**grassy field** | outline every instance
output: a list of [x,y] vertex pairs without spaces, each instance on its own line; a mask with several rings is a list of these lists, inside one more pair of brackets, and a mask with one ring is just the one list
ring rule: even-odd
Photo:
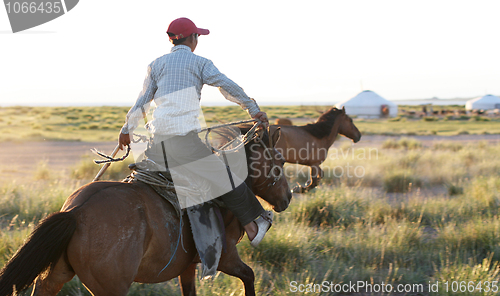
[[[480,282],[482,290],[458,293],[462,295],[495,295],[492,282],[500,280],[500,158],[500,145],[491,145],[482,141],[470,143],[439,142],[427,147],[414,138],[404,138],[398,141],[388,140],[380,147],[361,147],[343,145],[330,150],[329,159],[322,165],[326,175],[322,186],[306,194],[295,195],[289,208],[284,212],[276,215],[276,222],[258,249],[251,248],[246,237],[239,245],[239,251],[244,261],[255,270],[257,295],[289,295],[301,284],[309,284],[362,282],[406,287],[414,292],[391,294],[396,295],[456,295],[452,288],[460,289],[460,283],[473,284],[475,290]],[[6,184],[0,188],[0,266],[8,260],[40,219],[59,208],[70,193],[93,177],[96,168],[84,160],[63,177],[40,163],[33,182]],[[197,283],[198,295],[243,295],[241,283],[237,279],[221,274],[214,279]],[[177,279],[166,283],[152,285],[134,284],[129,295],[181,295]],[[306,181],[306,171],[296,165],[286,165],[286,172],[291,184]],[[61,295],[89,295],[76,277],[65,286]],[[119,179],[127,173],[123,165],[112,165],[106,179]],[[438,292],[428,293],[430,289],[439,282]],[[490,288],[486,292],[486,280]]]
[[[53,140],[76,141],[111,141],[116,139],[119,131],[124,122],[128,107],[0,107],[0,141],[30,141]],[[395,118],[370,120],[354,118],[355,124],[363,134],[398,135],[448,135],[471,134],[500,134],[500,120],[483,117],[470,117],[463,115],[457,118],[450,116],[442,118],[435,117],[415,118],[403,114]],[[272,121],[277,118],[289,118],[301,124],[313,121],[321,114],[317,111],[326,111],[329,106],[263,106],[262,109],[267,112]],[[245,119],[249,119],[248,115],[238,106],[229,106],[225,107],[203,107],[204,117],[208,125]],[[401,108],[411,109],[415,107],[403,106]]]

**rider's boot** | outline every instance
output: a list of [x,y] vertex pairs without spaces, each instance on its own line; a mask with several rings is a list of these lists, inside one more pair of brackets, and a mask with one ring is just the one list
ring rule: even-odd
[[220,198],[231,212],[235,215],[242,225],[246,225],[250,223],[255,222],[258,228],[257,234],[251,242],[251,245],[255,247],[261,242],[272,223],[273,215],[272,211],[265,211],[253,192],[249,189],[246,183],[242,183],[233,190],[221,196]]

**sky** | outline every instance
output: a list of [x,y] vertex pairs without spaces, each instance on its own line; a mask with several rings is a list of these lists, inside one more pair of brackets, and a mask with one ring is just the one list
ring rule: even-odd
[[[236,82],[261,105],[298,104],[332,104],[353,97],[362,90],[372,90],[388,100],[439,98],[467,98],[489,94],[500,95],[500,14],[500,1],[422,0],[416,1],[338,0],[306,1],[161,1],[157,0],[115,1],[82,0],[68,13],[50,22],[19,33],[12,33],[5,8],[0,8],[0,106],[17,105],[45,105],[54,106],[109,105],[132,106],[140,92],[148,64],[158,57],[170,52],[171,45],[165,32],[170,22],[177,17],[189,17],[198,27],[210,29],[210,35],[200,37],[195,54],[211,59],[220,71]],[[227,103],[215,87],[205,86],[202,93],[202,105],[218,105]]]

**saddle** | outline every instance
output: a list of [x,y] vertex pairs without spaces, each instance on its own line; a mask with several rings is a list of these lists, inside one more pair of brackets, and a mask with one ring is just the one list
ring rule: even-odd
[[174,207],[182,225],[182,216],[187,213],[196,248],[198,252],[202,265],[201,279],[206,279],[215,276],[223,247],[225,250],[225,231],[222,216],[219,208],[225,206],[220,200],[216,199],[192,206],[186,208],[182,207],[178,199],[176,190],[185,190],[184,195],[187,191],[190,195],[197,194],[198,190],[194,190],[193,186],[188,187],[181,184],[176,183],[175,187],[170,173],[168,169],[162,168],[159,171],[159,166],[153,161],[147,159],[140,162],[129,165],[129,167],[133,172],[122,181],[127,183],[140,182],[148,184],[159,195]]

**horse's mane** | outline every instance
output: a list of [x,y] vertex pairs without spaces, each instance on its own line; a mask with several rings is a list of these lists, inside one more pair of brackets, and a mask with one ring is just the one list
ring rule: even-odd
[[302,126],[298,127],[303,129],[316,138],[321,139],[330,135],[332,129],[336,119],[338,115],[342,114],[342,110],[334,107],[329,110],[321,115],[315,123],[309,124]]

